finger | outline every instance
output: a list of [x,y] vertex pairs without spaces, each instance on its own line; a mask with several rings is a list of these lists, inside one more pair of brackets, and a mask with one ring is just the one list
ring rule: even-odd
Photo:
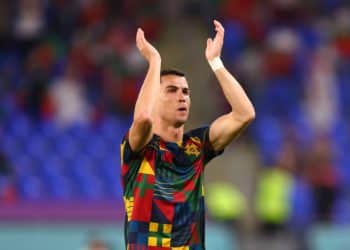
[[137,29],[136,38],[136,43],[139,48],[140,48],[141,45],[142,47],[142,42],[143,32],[141,28],[139,28]]
[[223,31],[219,30],[218,30],[215,36],[214,41],[219,41],[217,40],[223,41],[224,37],[224,35]]
[[221,34],[219,35],[224,35],[224,29],[221,27],[216,27],[215,29],[217,33]]
[[216,20],[212,21],[214,22],[215,27],[221,29],[219,30],[224,30],[224,29],[223,25],[218,21]]
[[225,34],[224,33],[224,28],[221,23],[216,20],[214,20],[215,29],[217,32],[218,33],[221,35]]
[[145,40],[144,32],[141,28],[139,32],[138,48],[141,50],[142,50],[146,47],[148,43],[146,39]]
[[207,41],[207,47],[210,47],[213,42],[214,41],[210,38],[208,38]]
[[221,25],[221,24],[218,20],[214,19],[213,21],[214,25]]
[[137,29],[136,38],[139,39],[143,36],[143,30],[140,28]]
[[145,37],[144,32],[142,32],[142,37],[141,37],[143,44],[148,44],[148,41]]
[[142,46],[145,46],[149,44],[148,40],[146,38],[143,30],[141,28],[140,30],[140,44],[141,42]]

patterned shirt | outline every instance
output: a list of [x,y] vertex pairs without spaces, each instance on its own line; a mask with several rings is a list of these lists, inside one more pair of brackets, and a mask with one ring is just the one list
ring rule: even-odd
[[126,211],[125,234],[127,250],[204,250],[204,190],[203,185],[205,164],[223,151],[215,152],[208,138],[209,127],[205,126],[184,133],[182,143],[167,142],[155,134],[150,141],[140,152],[136,153],[131,150],[128,139],[128,134],[124,137],[121,147],[123,197]]

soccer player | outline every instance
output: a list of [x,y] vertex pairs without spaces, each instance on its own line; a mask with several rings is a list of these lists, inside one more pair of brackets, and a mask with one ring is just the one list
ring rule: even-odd
[[220,22],[214,20],[216,34],[214,39],[208,38],[205,55],[219,83],[228,102],[232,108],[231,112],[218,118],[209,126],[204,126],[184,133],[184,125],[188,118],[190,107],[190,90],[184,74],[175,70],[169,70],[161,71],[161,57],[157,50],[146,40],[143,31],[139,28],[136,35],[136,43],[140,52],[149,64],[148,71],[136,102],[132,124],[121,145],[122,177],[123,193],[126,212],[125,229],[126,249],[131,250],[201,250],[205,249],[204,228],[204,195],[203,182],[204,166],[213,158],[222,153],[224,149],[255,117],[254,107],[238,82],[225,68],[220,58],[224,36],[224,29]]

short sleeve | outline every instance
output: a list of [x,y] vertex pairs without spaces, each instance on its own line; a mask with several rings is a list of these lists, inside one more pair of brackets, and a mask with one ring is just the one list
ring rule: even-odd
[[144,158],[148,158],[149,159],[154,158],[155,152],[154,148],[155,148],[154,144],[156,143],[154,137],[152,139],[144,148],[137,152],[133,151],[130,145],[129,138],[129,130],[122,140],[120,150],[121,150],[120,154],[121,160],[121,175],[122,185],[124,189],[124,192],[130,194],[129,192],[131,192],[136,176]]
[[200,140],[201,144],[201,150],[203,155],[204,163],[205,164],[206,164],[211,160],[217,156],[223,153],[224,150],[216,151],[214,150],[212,145],[209,139],[209,132],[210,126],[204,126],[190,131],[188,134],[191,137],[196,139],[197,138]]
[[122,151],[120,152],[121,160],[122,164],[129,164],[132,160],[137,158],[138,154],[132,150],[129,141],[129,130],[125,135],[122,140],[120,150]]
[[120,148],[121,152],[120,151],[121,160],[122,164],[128,164],[133,161],[138,160],[143,158],[145,154],[154,148],[154,144],[156,143],[154,135],[153,137],[148,144],[144,146],[144,148],[137,152],[133,151],[130,145],[129,138],[129,131],[128,131],[123,138],[121,144]]
[[125,136],[123,138],[121,144],[120,150],[121,150],[120,154],[121,160],[121,170],[122,184],[125,190],[128,190],[127,186],[131,183],[133,183],[134,182],[130,181],[137,172],[138,168],[140,165],[142,158],[142,152],[138,152],[138,153],[134,152],[131,147],[129,141],[129,132],[127,132]]

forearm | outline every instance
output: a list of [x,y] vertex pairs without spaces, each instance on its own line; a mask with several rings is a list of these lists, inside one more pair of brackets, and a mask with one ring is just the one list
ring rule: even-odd
[[208,38],[205,54],[211,68],[215,74],[217,79],[219,82],[224,94],[233,111],[228,114],[223,115],[218,118],[211,124],[209,132],[209,138],[214,150],[218,151],[223,149],[234,139],[239,135],[242,131],[255,117],[255,111],[253,106],[245,92],[238,82],[227,70],[224,66],[220,58],[224,37],[224,29],[220,21],[214,20],[215,29],[217,32],[214,39]]
[[149,67],[145,79],[141,88],[135,105],[134,114],[134,119],[137,119],[139,117],[152,117],[152,113],[155,105],[156,100],[160,90],[160,78],[161,60],[157,58],[149,62]]
[[229,71],[223,67],[214,71],[216,77],[219,82],[224,94],[231,107],[233,112],[240,117],[244,119],[250,119],[255,117],[255,111],[253,106],[250,100],[246,94],[244,90],[239,83]]

